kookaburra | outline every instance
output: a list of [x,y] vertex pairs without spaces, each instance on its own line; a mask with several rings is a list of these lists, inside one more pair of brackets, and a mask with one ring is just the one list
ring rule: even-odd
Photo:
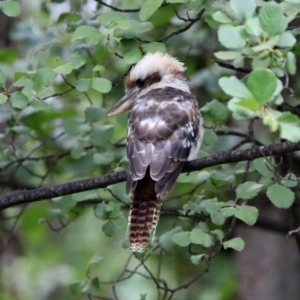
[[186,161],[194,159],[199,149],[203,134],[202,123],[196,99],[191,93],[183,64],[170,55],[158,52],[145,55],[131,70],[126,80],[126,94],[113,108],[108,111],[107,116],[113,116],[129,110],[127,144],[127,154],[130,164],[126,187],[127,193],[131,195],[131,204],[129,217],[130,247],[133,252],[143,252],[150,239],[154,234],[158,221],[163,198],[172,187],[181,172]]

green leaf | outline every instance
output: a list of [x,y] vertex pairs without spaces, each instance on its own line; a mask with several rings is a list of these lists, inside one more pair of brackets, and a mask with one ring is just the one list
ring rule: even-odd
[[245,57],[241,55],[239,56],[233,60],[233,63],[232,63],[235,68],[239,68],[243,67],[245,61]]
[[202,145],[206,147],[211,147],[218,141],[218,137],[215,132],[211,129],[206,129],[204,132],[203,138]]
[[266,32],[272,37],[276,35],[281,34],[286,30],[288,23],[287,19],[284,14],[283,8],[278,4],[274,2],[269,2],[271,3],[266,3],[260,10],[259,15],[259,19],[262,29]]
[[55,73],[60,74],[66,75],[71,73],[73,70],[73,63],[71,62],[69,62],[65,64],[57,67],[54,69],[53,70]]
[[107,126],[103,126],[94,128],[90,135],[90,139],[92,143],[96,146],[100,146],[108,144],[110,144],[111,139],[113,134],[113,126],[111,125],[105,125]]
[[23,87],[22,92],[22,93],[28,97],[31,97],[33,92],[34,86],[33,81],[31,79],[27,78],[22,78],[14,82],[14,86]]
[[246,224],[251,226],[255,224],[257,220],[258,216],[259,213],[257,208],[256,207],[248,206],[244,205],[246,206],[239,206],[234,209],[234,216],[239,219],[246,223]]
[[49,104],[46,102],[42,100],[33,100],[29,102],[31,103],[30,104],[33,108],[41,110],[49,109]]
[[285,31],[280,37],[276,45],[277,46],[283,48],[289,48],[294,46],[297,40],[296,39],[293,34],[289,31]]
[[293,142],[297,142],[300,141],[300,122],[299,117],[289,112],[284,112],[278,119],[280,130],[280,134],[281,138],[286,139],[287,139]]
[[71,62],[73,67],[73,69],[77,69],[84,65],[86,61],[85,62],[85,58],[79,55],[75,55],[75,56],[71,58]]
[[296,69],[297,67],[296,62],[296,58],[294,54],[295,53],[289,52],[288,51],[287,56],[286,68],[289,73],[289,74],[294,75],[296,74]]
[[224,24],[232,22],[232,21],[228,16],[228,15],[221,11],[217,11],[213,13],[212,18],[216,21],[220,23],[224,23]]
[[217,57],[216,58],[223,60],[232,60],[240,56],[241,54],[240,52],[236,51],[218,51],[220,52],[216,52],[213,54]]
[[82,289],[86,283],[86,281],[84,280],[80,281],[78,281],[74,282],[69,286],[70,290],[73,295],[77,295],[81,293]]
[[75,86],[78,91],[83,92],[87,91],[91,88],[92,84],[92,79],[90,78],[86,78],[88,79],[80,79],[76,81]]
[[[46,98],[51,98],[55,93],[54,89],[52,85],[48,85],[50,86],[35,86],[35,87],[37,91],[36,96],[41,99]],[[30,92],[25,90],[27,94]],[[23,90],[21,91],[25,94]],[[31,93],[29,97],[33,96],[31,95]]]
[[147,0],[142,6],[140,11],[139,13],[139,17],[141,21],[144,21],[151,17],[155,12],[162,4],[163,2],[163,0]]
[[244,241],[240,238],[234,238],[232,239],[227,241],[223,243],[223,245],[224,249],[228,249],[229,248],[233,249],[237,251],[241,251],[243,250],[245,245]]
[[110,216],[110,214],[113,210],[113,208],[109,205],[103,202],[99,204],[94,208],[94,213],[96,217],[102,220],[108,220]]
[[269,67],[271,62],[271,59],[268,55],[265,59],[260,59],[259,56],[255,56],[252,61],[252,69],[256,69],[267,68]]
[[248,89],[244,83],[234,76],[230,76],[232,77],[223,77],[219,79],[219,84],[223,91],[227,94],[234,97],[241,98],[245,98],[245,99],[253,97],[251,93]]
[[275,91],[277,86],[277,80],[275,75],[272,71],[264,69],[254,69],[256,70],[252,71],[248,78],[247,85],[252,94],[257,102],[260,103],[264,103],[269,102]]
[[167,49],[164,43],[156,42],[150,42],[152,43],[147,43],[142,45],[142,48],[144,52],[148,53],[163,52],[163,53],[167,52]]
[[114,31],[114,36],[119,38],[130,39],[135,37],[135,36],[151,30],[152,28],[153,30],[153,24],[149,22],[139,22],[136,20],[130,20],[129,23],[130,27],[128,29],[124,29],[118,28]]
[[96,254],[89,260],[88,264],[88,268],[93,265],[98,264],[101,260],[102,262],[103,257],[99,254]]
[[93,162],[98,165],[107,165],[111,163],[113,161],[114,157],[114,153],[110,152],[106,152],[108,153],[95,153],[93,156]]
[[143,55],[140,49],[136,47],[132,49],[125,53],[124,58],[124,62],[128,64],[133,64],[139,61],[143,56]]
[[81,132],[80,126],[82,125],[82,122],[75,118],[70,118],[66,120],[64,125],[66,133],[70,136],[73,137],[79,135]]
[[[275,163],[273,158],[268,158],[268,160],[267,160],[264,158],[258,158],[253,161],[253,163],[255,170],[256,170],[265,177],[268,178],[273,178],[275,173],[274,167]],[[269,162],[270,160],[270,164]]]
[[219,241],[222,241],[224,237],[224,231],[223,231],[219,229],[216,229],[210,232],[215,236],[216,236]]
[[218,201],[216,198],[211,199],[203,200],[201,203],[201,207],[202,207],[210,214],[211,214],[219,210],[223,205],[223,203],[219,202]]
[[130,27],[131,25],[129,20],[122,20],[117,22],[116,22],[113,27],[114,27],[114,30],[119,30],[117,29],[126,30],[130,29]]
[[[121,216],[121,217],[119,216],[117,217],[113,217],[112,221],[117,229],[120,230],[126,230],[127,226],[128,226],[128,222],[125,217]],[[119,212],[118,213],[119,215]]]
[[12,106],[16,108],[21,109],[25,108],[28,104],[28,97],[23,94],[20,92],[14,92],[10,97],[10,101]]
[[199,244],[206,248],[211,246],[213,242],[213,241],[212,237],[199,228],[194,228],[191,232],[190,237],[190,241],[195,244]]
[[234,118],[238,120],[246,119],[255,117],[258,110],[260,106],[254,99],[242,99],[232,98],[228,103],[228,107],[233,113]]
[[17,1],[11,0],[7,0],[5,1],[4,1],[1,7],[4,14],[10,17],[16,17],[20,15],[21,11],[21,6]]
[[246,200],[254,198],[260,191],[263,185],[254,182],[248,181],[250,182],[246,182],[239,185],[236,189],[237,198]]
[[196,1],[190,1],[188,5],[188,9],[196,11],[200,10],[201,6],[202,7],[204,0],[198,0]]
[[[214,170],[212,171],[211,172],[211,178],[215,185],[219,185],[223,187],[224,185],[224,183],[229,184],[233,182],[234,181],[234,177],[233,175],[229,175],[224,172],[223,172],[220,170]],[[207,131],[206,129],[205,131]]]
[[145,294],[140,294],[140,299],[138,300],[147,300],[147,293]]
[[80,39],[84,39],[85,42],[90,45],[95,45],[101,42],[103,38],[103,37],[99,31],[99,30],[94,27],[86,25],[82,25],[82,26],[77,27],[75,31],[72,33],[71,37],[71,41],[73,42]]
[[167,3],[187,3],[191,0],[166,0]]
[[2,70],[0,68],[0,88],[5,86],[6,82],[6,78]]
[[48,68],[45,67],[38,70],[34,75],[32,79],[35,84],[35,85],[39,86],[40,85],[49,86],[53,84],[56,76],[56,74],[52,69]]
[[279,105],[284,101],[282,100],[280,100],[282,89],[283,91],[283,86],[282,81],[277,78],[276,79],[276,88],[272,96],[272,102],[274,102],[274,104]]
[[169,250],[173,248],[174,244],[172,241],[172,239],[173,235],[177,233],[182,232],[182,228],[178,226],[170,230],[163,233],[159,238],[159,244],[161,247],[169,252]]
[[231,7],[233,10],[240,18],[247,19],[251,18],[254,14],[256,9],[256,4],[255,0],[230,0],[230,3]]
[[83,288],[82,287],[82,292],[86,294],[97,296],[99,295],[100,285],[99,279],[97,277],[87,280]]
[[255,36],[259,37],[263,35],[263,31],[260,24],[258,17],[253,18],[249,19],[248,19],[245,24],[246,31],[251,35],[255,35]]
[[8,98],[8,96],[2,93],[0,93],[0,104],[2,104],[6,102]]
[[222,121],[226,119],[228,117],[229,113],[228,108],[222,103],[214,99],[214,100],[206,104],[201,110],[203,112],[208,112],[206,113],[210,116],[209,117],[218,122],[218,121]]
[[284,186],[277,184],[272,184],[267,190],[267,195],[270,200],[276,207],[281,208],[288,208],[293,204],[295,196],[293,192],[288,188]]
[[86,155],[88,153],[85,151],[86,150],[80,147],[73,147],[71,151],[71,155],[74,159],[78,159]]
[[205,254],[202,254],[198,255],[192,255],[191,258],[191,262],[196,265],[200,265],[199,264],[203,259],[206,255]]
[[116,230],[116,228],[113,222],[111,221],[113,220],[109,220],[102,226],[102,230],[108,237],[112,237],[115,234]]
[[285,177],[283,178],[282,179],[280,183],[285,186],[288,187],[295,187],[299,185],[299,179],[295,174],[291,173],[287,173]]
[[285,177],[282,179],[280,183],[285,186],[288,187],[294,187],[298,185],[299,184],[299,180],[296,176],[295,174],[291,173],[287,173]]
[[97,65],[93,67],[93,72],[100,72],[105,70],[105,67],[101,65]]
[[98,18],[100,24],[107,28],[111,28],[115,26],[119,21],[123,21],[127,19],[126,18],[125,15],[120,12],[113,11],[115,12],[105,12],[100,14]]
[[95,106],[91,106],[87,108],[86,107],[85,113],[85,117],[88,122],[93,123],[98,121],[104,118],[105,116],[105,110],[101,107]]
[[182,247],[185,247],[189,245],[191,241],[190,240],[190,232],[180,232],[175,234],[174,234],[172,238],[172,241],[178,245]]
[[107,93],[111,90],[112,86],[111,82],[108,80],[104,78],[93,78],[92,81],[92,87],[93,89],[98,91],[102,93]]
[[235,27],[233,25],[225,24],[226,25],[221,25],[218,31],[218,38],[221,44],[227,48],[234,49],[239,49],[243,48],[246,44],[246,40],[242,37],[242,31],[244,27],[241,26]]
[[8,48],[0,49],[0,62],[3,63],[10,65],[14,64],[17,58],[18,53],[18,49],[13,48],[9,47]]
[[228,218],[234,216],[234,215],[236,208],[229,206],[231,207],[225,207],[220,210],[220,211],[225,218]]
[[211,215],[211,220],[214,224],[219,225],[219,226],[224,224],[226,220],[225,216],[220,212],[213,212]]

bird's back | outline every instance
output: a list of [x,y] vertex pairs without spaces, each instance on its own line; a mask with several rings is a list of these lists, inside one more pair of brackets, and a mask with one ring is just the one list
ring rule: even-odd
[[130,238],[132,250],[142,252],[157,224],[159,216],[162,199],[171,188],[182,170],[184,164],[188,159],[193,147],[198,147],[195,143],[196,138],[199,137],[199,115],[197,103],[193,95],[184,91],[171,87],[164,87],[166,88],[152,90],[140,97],[130,114],[128,124],[128,140],[127,153],[130,164],[130,170],[127,183],[127,192],[132,194],[131,210],[130,217]]

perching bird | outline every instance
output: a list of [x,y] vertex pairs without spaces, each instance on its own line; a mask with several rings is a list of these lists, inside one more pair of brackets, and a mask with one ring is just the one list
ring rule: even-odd
[[108,111],[107,116],[113,116],[131,110],[128,119],[127,154],[130,164],[126,187],[127,193],[131,195],[131,204],[129,217],[130,235],[130,247],[133,252],[143,252],[150,239],[154,234],[158,221],[163,198],[172,187],[181,172],[186,161],[194,159],[199,149],[203,135],[202,122],[199,112],[197,101],[190,91],[185,71],[184,64],[168,54],[158,52],[145,55],[131,70],[126,81],[126,94],[113,108]]

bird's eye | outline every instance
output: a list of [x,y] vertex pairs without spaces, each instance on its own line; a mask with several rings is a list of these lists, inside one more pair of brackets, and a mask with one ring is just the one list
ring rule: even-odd
[[145,80],[139,79],[136,80],[136,85],[141,88],[145,85]]

